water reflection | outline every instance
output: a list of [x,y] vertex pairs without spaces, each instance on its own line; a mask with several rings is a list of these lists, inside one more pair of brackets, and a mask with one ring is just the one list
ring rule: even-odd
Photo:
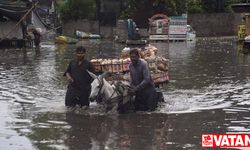
[[[214,38],[206,39],[202,38],[193,43],[179,42],[170,43],[164,42],[150,43],[159,49],[158,54],[170,58],[170,83],[163,87],[165,102],[154,113],[139,113],[120,115],[115,113],[109,114],[103,113],[96,104],[92,103],[89,110],[71,111],[66,110],[64,106],[64,99],[67,82],[62,76],[67,64],[74,56],[75,45],[55,45],[50,42],[44,42],[38,51],[28,50],[24,51],[14,50],[1,50],[0,57],[0,103],[1,107],[0,140],[0,149],[97,149],[201,149],[200,144],[201,133],[249,132],[250,123],[249,119],[250,93],[249,87],[250,63],[250,56],[239,53],[234,38]],[[98,57],[118,57],[124,45],[113,43],[113,41],[86,41],[81,42],[88,50],[87,58]]]
[[[170,149],[200,149],[200,135],[203,133],[225,133],[227,128],[225,124],[227,116],[223,110],[215,110],[213,111],[205,111],[200,113],[200,115],[186,114],[178,114],[180,115],[172,114],[168,115],[160,114],[144,114],[140,113],[134,114],[105,116],[95,115],[81,115],[70,112],[64,114],[56,113],[53,114],[45,113],[38,114],[33,120],[31,130],[32,128],[32,133],[26,135],[33,141],[38,149],[118,149],[122,149],[126,150],[135,149],[155,149],[159,150]],[[190,118],[194,118],[191,121]]]
[[210,86],[208,85],[216,83],[225,82],[222,80],[237,80],[235,76],[238,73],[236,69],[237,65],[237,57],[232,39],[224,39],[223,41],[217,40],[212,40],[207,43],[206,44],[207,40],[202,39],[198,39],[195,49],[189,48],[184,47],[186,43],[174,43],[171,48],[170,44],[170,58],[172,67],[171,68],[171,77],[175,87],[171,88],[192,89],[199,89],[203,87]]

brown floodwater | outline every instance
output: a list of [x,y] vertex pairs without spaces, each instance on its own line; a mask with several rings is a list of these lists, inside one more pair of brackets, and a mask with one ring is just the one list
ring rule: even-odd
[[[86,110],[81,109],[67,110],[64,106],[64,99],[67,83],[63,76],[67,64],[74,56],[75,45],[56,45],[51,41],[42,43],[40,51],[30,50],[0,50],[0,145],[0,149],[17,150],[65,150],[112,150],[116,149],[127,150],[154,150],[201,149],[201,135],[207,133],[250,133],[250,85],[249,81],[250,73],[250,55],[244,55],[238,51],[239,48],[234,38],[228,37],[226,38],[199,38],[194,42],[160,42],[150,43],[158,48],[158,54],[170,58],[170,82],[162,87],[163,94],[166,102],[161,104],[155,112],[141,112],[125,114],[119,114],[115,112],[105,113],[102,108],[95,103],[91,103],[90,108]],[[118,57],[124,45],[118,44],[110,41],[87,40],[77,44],[87,47],[88,53],[88,58],[113,57]]]

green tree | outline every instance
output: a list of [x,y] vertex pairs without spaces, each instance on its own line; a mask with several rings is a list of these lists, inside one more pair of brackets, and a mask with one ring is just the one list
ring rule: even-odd
[[188,13],[203,13],[204,12],[202,8],[200,0],[187,0],[187,7]]
[[167,5],[165,13],[169,15],[168,16],[178,15],[176,1],[174,0],[165,0],[166,5]]
[[61,19],[65,21],[65,20],[69,20],[74,19],[74,20],[81,19],[85,19],[83,18],[90,19],[94,19],[95,17],[96,9],[96,5],[95,0],[67,0],[65,3],[60,6],[59,5],[59,10],[61,17]]
[[175,15],[182,15],[183,13],[187,13],[187,1],[189,0],[177,0],[175,1],[176,5],[176,10],[177,14]]
[[202,8],[204,13],[219,13],[232,12],[231,5],[237,3],[244,3],[247,1],[245,0],[200,0],[201,2]]
[[186,9],[186,6],[184,2],[183,4],[183,0],[142,0],[129,0],[127,1],[126,2],[126,7],[122,12],[120,18],[132,18],[135,16],[142,14],[148,14],[152,15],[156,13],[164,13],[168,15],[178,15],[184,13]]
[[204,12],[209,13],[220,12],[224,12],[224,6],[225,0],[201,0],[201,4],[204,11]]
[[124,9],[122,11],[120,16],[119,17],[119,18],[124,19],[131,18],[136,12],[138,4],[137,5],[138,1],[134,0],[129,0],[124,2],[123,3],[123,7]]

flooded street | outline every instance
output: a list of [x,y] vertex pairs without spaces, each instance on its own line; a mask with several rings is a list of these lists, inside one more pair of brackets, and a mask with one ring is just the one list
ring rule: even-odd
[[[244,55],[238,52],[235,38],[200,38],[195,42],[151,43],[159,49],[158,54],[165,56],[170,59],[170,82],[163,87],[164,95],[166,102],[160,105],[155,112],[120,114],[112,113],[106,114],[93,102],[88,110],[69,111],[64,106],[64,99],[67,83],[63,75],[69,60],[74,57],[74,45],[56,45],[52,42],[43,42],[39,51],[31,50],[24,51],[16,50],[0,50],[0,149],[17,150],[47,150],[51,149],[62,150],[66,149],[79,150],[87,149],[96,150],[111,150],[115,149],[130,150],[202,149],[201,144],[201,135],[207,133],[250,133],[250,125],[250,55]],[[88,49],[88,58],[118,56],[124,45],[119,45],[109,41],[93,41],[80,42]]]

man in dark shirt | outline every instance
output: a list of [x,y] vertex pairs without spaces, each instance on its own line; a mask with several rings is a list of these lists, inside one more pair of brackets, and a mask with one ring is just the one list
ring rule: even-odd
[[150,73],[148,65],[146,61],[142,59],[140,59],[139,51],[136,49],[132,49],[130,52],[130,58],[132,63],[131,63],[129,67],[130,72],[131,84],[130,82],[131,88],[130,86],[129,92],[131,95],[135,95],[135,109],[137,110],[144,111],[148,110],[153,111],[157,106],[157,95],[154,84],[150,76]]
[[80,46],[81,47],[77,47],[76,52],[77,59],[70,62],[64,75],[66,76],[69,82],[68,88],[66,94],[65,101],[65,105],[70,107],[74,107],[78,104],[81,108],[81,106],[89,106],[89,97],[91,90],[91,83],[93,79],[90,76],[87,71],[88,70],[92,72],[94,72],[94,68],[92,64],[84,58],[85,56],[86,50],[84,47]]
[[41,33],[40,35],[39,31],[37,31],[34,27],[34,30],[32,32],[34,36],[34,43],[36,48],[40,48],[39,47],[41,40]]

